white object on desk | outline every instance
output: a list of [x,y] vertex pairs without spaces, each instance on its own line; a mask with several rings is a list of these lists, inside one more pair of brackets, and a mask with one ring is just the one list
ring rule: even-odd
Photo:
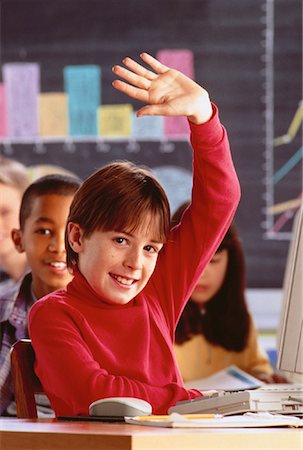
[[128,397],[109,397],[111,398],[100,399],[92,403],[89,407],[89,414],[92,416],[109,416],[107,417],[120,416],[122,417],[127,416],[150,415],[152,412],[152,408],[150,404],[144,400],[138,398]]
[[144,421],[142,417],[126,417],[125,421],[130,424],[158,427],[173,428],[252,428],[275,427],[287,426],[292,427],[303,427],[303,420],[296,417],[265,413],[247,413],[243,415],[238,415],[222,417],[195,419],[189,419],[177,413],[173,413],[164,420],[151,420],[149,419]]

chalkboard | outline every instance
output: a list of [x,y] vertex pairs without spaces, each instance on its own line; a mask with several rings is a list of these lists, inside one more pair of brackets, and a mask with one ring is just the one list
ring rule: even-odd
[[[186,49],[193,53],[195,79],[207,88],[214,102],[219,106],[221,119],[228,130],[234,160],[242,188],[242,199],[235,218],[244,246],[247,259],[248,287],[281,288],[294,211],[302,195],[302,21],[302,0],[164,0],[142,1],[66,0],[62,1],[6,0],[1,2],[1,32],[0,63],[2,68],[11,63],[34,63],[33,71],[38,64],[41,93],[62,92],[66,89],[65,67],[74,65],[101,68],[102,84],[100,99],[102,105],[130,103],[110,86],[114,77],[110,69],[126,55],[136,58],[144,50],[154,55],[164,49]],[[113,159],[128,159],[152,167],[166,188],[173,209],[189,196],[191,179],[191,150],[187,139],[135,139],[123,138],[110,140],[65,138],[51,139],[14,139],[0,134],[0,154],[20,160],[27,165],[50,164],[59,165],[73,171],[82,177],[86,177],[96,168]],[[130,102],[135,110],[139,106],[135,101]]]

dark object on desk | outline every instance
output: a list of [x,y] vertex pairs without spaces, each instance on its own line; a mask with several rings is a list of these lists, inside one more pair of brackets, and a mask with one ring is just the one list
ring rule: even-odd
[[11,369],[15,395],[17,417],[20,418],[31,418],[29,419],[37,418],[37,409],[34,395],[43,393],[44,392],[40,381],[34,371],[34,366],[35,354],[30,339],[21,339],[12,346],[11,353]]
[[75,421],[89,421],[108,422],[125,422],[125,420],[124,416],[61,416],[57,417],[58,420]]

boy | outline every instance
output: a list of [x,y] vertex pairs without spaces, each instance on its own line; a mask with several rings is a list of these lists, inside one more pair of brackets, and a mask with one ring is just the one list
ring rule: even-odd
[[12,229],[18,226],[18,219],[19,211],[22,195],[29,183],[26,167],[22,164],[12,159],[0,157],[0,294],[20,280],[26,269],[26,255],[18,253],[11,238]]
[[185,388],[174,357],[173,342],[175,327],[179,317],[202,271],[217,249],[233,217],[240,195],[238,182],[231,159],[226,133],[219,121],[216,107],[210,103],[208,94],[203,88],[179,72],[168,68],[144,52],[140,58],[154,70],[149,70],[127,57],[123,62],[127,68],[115,66],[113,72],[127,81],[113,81],[114,87],[136,99],[149,103],[139,111],[137,115],[186,115],[189,120],[194,157],[192,204],[185,213],[181,224],[170,232],[170,214],[168,200],[161,186],[149,171],[125,162],[112,163],[100,169],[83,182],[72,203],[68,220],[66,236],[67,260],[74,273],[74,277],[67,287],[38,301],[31,309],[29,319],[29,330],[36,356],[36,371],[57,415],[75,415],[88,414],[90,404],[100,398],[113,397],[136,397],[150,402],[154,414],[165,414],[170,406],[181,400],[195,398],[202,395],[198,390]]
[[49,175],[40,178],[31,184],[24,193],[21,204],[19,218],[20,228],[13,230],[12,235],[15,247],[18,252],[26,255],[31,272],[27,273],[21,282],[1,295],[0,300],[0,334],[1,338],[0,347],[0,414],[13,414],[14,411],[10,405],[13,399],[10,370],[10,347],[17,340],[28,336],[27,325],[27,317],[30,306],[39,298],[57,289],[63,288],[72,278],[66,266],[66,255],[64,243],[65,228],[71,202],[76,191],[80,185],[80,181],[74,177],[59,175]]

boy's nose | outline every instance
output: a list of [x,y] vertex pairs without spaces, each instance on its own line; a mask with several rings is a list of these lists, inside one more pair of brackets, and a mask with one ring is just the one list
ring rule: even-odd
[[61,253],[65,251],[65,242],[64,235],[62,236],[54,236],[51,240],[48,247],[50,252],[56,252]]
[[128,252],[125,259],[125,265],[133,269],[140,269],[142,266],[142,256],[140,251],[138,250],[132,250]]

